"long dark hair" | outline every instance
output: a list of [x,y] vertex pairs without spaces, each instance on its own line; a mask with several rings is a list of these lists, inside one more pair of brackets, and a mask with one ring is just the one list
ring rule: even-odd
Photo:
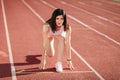
[[56,17],[60,15],[62,15],[64,19],[63,25],[64,27],[64,31],[66,31],[67,22],[66,15],[65,11],[62,9],[59,8],[54,10],[50,19],[45,22],[48,23],[50,26],[53,32],[55,32],[56,28]]

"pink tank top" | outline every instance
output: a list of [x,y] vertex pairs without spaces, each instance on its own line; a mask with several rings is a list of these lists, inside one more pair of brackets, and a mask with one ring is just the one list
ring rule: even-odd
[[66,32],[64,30],[64,26],[60,26],[62,27],[57,31],[54,32],[54,34],[50,28],[50,30],[48,34],[49,37],[52,37],[60,35],[64,37],[66,36]]

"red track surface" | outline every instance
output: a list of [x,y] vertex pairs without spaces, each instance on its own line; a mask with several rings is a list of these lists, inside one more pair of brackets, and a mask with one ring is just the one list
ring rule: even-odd
[[[3,4],[1,0],[0,0],[0,54],[2,53],[4,54],[8,54],[9,57],[4,57],[0,55],[0,80],[55,80],[105,80],[120,80],[120,14],[120,3],[110,0],[65,0],[61,1],[57,0],[44,0],[46,1],[38,0],[3,0]],[[41,35],[43,22],[38,16],[41,16],[44,20],[45,21],[50,17],[54,8],[64,8],[68,15],[68,22],[71,24],[72,28],[72,48],[76,50],[72,51],[73,62],[74,64],[75,70],[71,71],[70,72],[67,68],[66,61],[66,55],[64,52],[63,61],[63,65],[64,69],[63,73],[56,73],[54,67],[54,65],[56,61],[56,56],[52,58],[47,58],[47,62],[46,69],[43,71],[38,69],[41,58],[42,50],[42,40]],[[14,63],[15,73],[14,77],[12,76],[11,69],[11,61],[10,54],[7,42],[6,33],[4,22],[3,13],[3,9],[2,5],[4,4],[6,18],[11,47],[12,53],[12,58]],[[37,17],[24,3],[24,2],[28,4],[38,15]],[[78,55],[74,54],[77,52],[74,52],[77,51]],[[86,61],[88,64],[87,66],[85,63]],[[80,57],[77,56],[82,56],[82,60]],[[96,30],[90,30],[92,29],[90,28],[94,29]]]

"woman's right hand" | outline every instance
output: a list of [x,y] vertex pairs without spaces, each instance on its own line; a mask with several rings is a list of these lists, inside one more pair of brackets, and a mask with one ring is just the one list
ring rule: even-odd
[[42,56],[42,58],[39,68],[41,69],[45,69],[46,61],[46,56]]
[[72,61],[68,61],[68,66],[70,70],[74,70],[74,67]]

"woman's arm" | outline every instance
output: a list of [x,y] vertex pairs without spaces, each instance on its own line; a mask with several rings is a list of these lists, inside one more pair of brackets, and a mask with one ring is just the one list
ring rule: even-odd
[[43,38],[43,48],[45,51],[47,47],[49,42],[48,36],[49,26],[46,22],[43,26],[42,36]]
[[69,26],[69,27],[66,31],[66,48],[67,58],[68,66],[72,71],[74,68],[72,62],[71,47],[71,26]]
[[71,59],[71,28],[70,25],[68,30],[66,30],[66,47],[67,59]]
[[49,28],[47,24],[44,24],[43,27],[42,31],[42,35],[43,41],[42,40],[43,44],[43,49],[42,56],[41,63],[39,68],[42,69],[46,68],[45,67],[46,61],[46,54],[47,56],[46,52],[47,44],[49,40],[48,39],[48,32]]

